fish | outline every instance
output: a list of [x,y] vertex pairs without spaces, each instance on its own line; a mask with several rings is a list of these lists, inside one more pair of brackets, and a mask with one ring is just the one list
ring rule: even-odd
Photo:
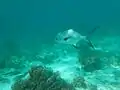
[[56,43],[63,44],[67,44],[72,46],[77,49],[82,49],[84,48],[82,47],[87,48],[85,47],[95,49],[95,47],[90,39],[91,35],[92,37],[93,32],[94,32],[100,27],[96,27],[90,31],[87,35],[87,36],[82,35],[78,32],[73,29],[69,29],[62,32],[60,32],[56,35],[55,40]]

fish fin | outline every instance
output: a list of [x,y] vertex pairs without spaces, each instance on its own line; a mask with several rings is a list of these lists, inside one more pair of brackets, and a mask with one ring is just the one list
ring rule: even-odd
[[88,40],[88,45],[91,47],[93,47],[91,48],[95,50],[95,46],[93,44],[90,40]]
[[72,47],[76,49],[78,52],[79,50],[79,49],[76,44],[72,44]]
[[89,46],[93,48],[91,49],[95,49],[95,47],[91,41],[90,38],[95,31],[101,27],[99,26],[98,26],[94,28],[90,31],[88,33],[86,37],[87,40],[89,45],[91,45]]
[[72,44],[73,47],[77,49],[77,48],[76,44]]
[[86,37],[87,39],[90,38],[95,31],[101,27],[99,26],[97,26],[90,31],[88,33]]

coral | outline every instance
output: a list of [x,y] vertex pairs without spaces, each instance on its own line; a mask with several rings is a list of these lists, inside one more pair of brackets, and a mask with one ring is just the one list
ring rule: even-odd
[[82,88],[86,89],[87,87],[87,85],[84,78],[85,77],[79,76],[73,79],[73,83],[74,87]]
[[81,90],[97,90],[97,86],[90,83],[87,83],[89,82],[85,80],[83,76],[79,76],[75,78],[74,77],[72,84],[73,82],[73,85],[76,89]]
[[35,66],[34,68],[33,66],[29,72],[29,76],[25,79],[22,79],[18,81],[15,82],[12,86],[12,90],[75,90],[73,86],[70,84],[69,84],[60,77],[58,72],[52,73],[54,72],[50,69],[42,66]]

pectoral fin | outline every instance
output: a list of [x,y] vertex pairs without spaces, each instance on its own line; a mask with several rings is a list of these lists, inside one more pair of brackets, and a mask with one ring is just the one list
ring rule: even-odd
[[95,47],[91,41],[89,39],[88,41],[88,45],[94,49],[95,49]]
[[73,47],[77,49],[77,48],[76,44],[72,44]]

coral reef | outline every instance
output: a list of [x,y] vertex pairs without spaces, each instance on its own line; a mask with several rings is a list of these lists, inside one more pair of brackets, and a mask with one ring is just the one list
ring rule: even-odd
[[29,76],[26,78],[16,81],[12,86],[12,90],[75,90],[73,86],[70,84],[69,84],[59,76],[59,73],[57,72],[54,73],[51,69],[41,66],[35,66],[34,68],[33,66],[29,72]]
[[83,76],[79,76],[75,78],[74,78],[72,83],[75,88],[79,90],[97,90],[97,86],[90,83],[87,83],[89,82],[85,80]]
[[82,88],[86,89],[87,87],[87,85],[85,81],[84,77],[80,76],[75,78],[74,78],[73,82],[73,86],[76,87]]

